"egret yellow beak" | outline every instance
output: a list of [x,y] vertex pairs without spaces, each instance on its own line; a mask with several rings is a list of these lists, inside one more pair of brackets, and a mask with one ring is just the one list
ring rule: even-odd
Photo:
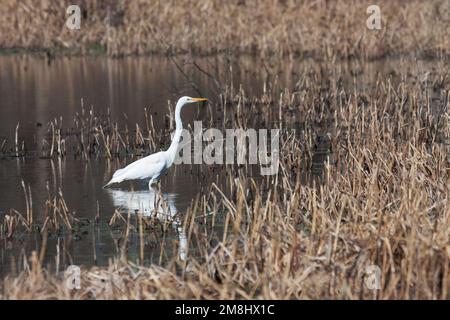
[[208,99],[204,98],[193,98],[191,99],[195,102],[205,101],[208,101]]

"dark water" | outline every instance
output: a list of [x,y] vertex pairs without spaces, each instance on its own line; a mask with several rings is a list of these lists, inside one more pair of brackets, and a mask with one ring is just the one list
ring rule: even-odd
[[[273,64],[245,58],[232,61],[225,58],[204,58],[195,60],[202,70],[194,66],[189,58],[180,58],[175,61],[167,58],[128,58],[117,60],[100,57],[78,58],[61,58],[51,61],[35,56],[0,56],[0,147],[4,142],[7,149],[13,147],[16,127],[19,122],[18,138],[25,143],[29,155],[20,158],[4,157],[0,160],[0,220],[13,208],[22,213],[26,211],[25,196],[21,185],[22,180],[30,186],[33,203],[33,213],[37,221],[41,217],[48,194],[47,185],[54,194],[60,187],[69,209],[76,217],[92,221],[98,212],[101,222],[96,225],[88,224],[76,234],[51,235],[47,241],[46,262],[54,265],[58,247],[60,265],[74,264],[81,265],[105,265],[118,251],[115,232],[106,224],[118,206],[125,210],[142,210],[142,203],[148,203],[153,194],[146,192],[132,192],[128,190],[106,190],[101,188],[111,176],[111,168],[103,158],[82,161],[69,156],[62,159],[43,159],[36,156],[40,143],[47,132],[46,124],[56,118],[69,125],[82,104],[87,108],[93,106],[100,115],[110,112],[113,121],[126,122],[131,128],[137,123],[144,126],[144,107],[152,114],[156,128],[165,121],[169,101],[173,105],[180,96],[185,95],[208,97],[213,103],[219,99],[220,86],[231,85],[243,88],[249,97],[263,92],[265,83],[276,83],[280,86],[294,87],[299,76],[308,69],[319,69],[323,67],[308,61],[291,61]],[[193,173],[184,165],[171,167],[167,176],[162,179],[162,191],[170,207],[179,212],[185,211],[197,194],[206,191],[204,176]],[[41,240],[39,234],[35,233],[31,236],[17,237],[10,242],[4,241],[0,246],[0,275],[15,270],[23,258],[33,250],[39,250]],[[399,67],[398,61],[376,63],[360,66],[357,62],[351,66],[343,65],[336,69],[362,70],[359,81],[354,83],[355,75],[347,82],[358,90],[371,90],[367,85],[374,82],[380,72],[386,76]],[[182,117],[185,124],[202,119],[206,114],[194,106],[184,109]],[[158,264],[162,244],[155,240],[154,244],[146,247],[146,262]],[[176,224],[173,231],[168,236],[168,240],[177,239],[182,243],[183,235]],[[128,255],[135,256],[138,249],[132,244]],[[211,76],[220,79],[220,84],[214,81]],[[424,64],[419,66],[424,71],[428,69]],[[402,62],[405,67],[412,64]]]
[[[12,208],[22,213],[27,212],[22,180],[31,188],[34,220],[39,221],[43,214],[45,202],[48,198],[47,185],[53,196],[60,188],[69,209],[77,218],[93,220],[99,212],[102,222],[94,227],[89,224],[76,234],[66,234],[48,237],[45,259],[47,263],[55,264],[56,248],[60,246],[61,264],[73,263],[79,265],[105,265],[118,250],[114,240],[114,234],[106,223],[118,206],[124,211],[142,209],[141,204],[150,202],[146,192],[139,194],[125,190],[105,190],[101,187],[112,177],[111,166],[102,158],[85,161],[71,157],[47,159],[38,157],[40,143],[48,132],[47,123],[57,117],[68,127],[82,105],[87,109],[93,107],[96,113],[102,115],[110,113],[112,120],[133,128],[135,124],[144,125],[144,107],[152,115],[156,129],[165,122],[169,101],[173,105],[181,95],[209,97],[212,101],[218,98],[219,83],[212,79],[213,75],[230,85],[235,82],[249,89],[248,94],[258,94],[262,89],[263,73],[255,74],[251,72],[252,61],[231,62],[225,59],[197,59],[195,63],[201,67],[201,71],[186,58],[169,59],[163,58],[129,58],[118,60],[92,57],[88,58],[62,58],[51,61],[36,56],[2,56],[0,60],[0,144],[5,144],[5,150],[14,148],[16,127],[19,123],[18,140],[25,143],[28,155],[19,158],[3,156],[0,161],[0,220]],[[190,168],[181,165],[171,168],[169,174],[162,179],[162,192],[176,211],[183,213],[205,186],[204,177],[192,173]],[[22,255],[27,256],[33,250],[39,250],[42,239],[37,235],[20,237],[15,235],[13,241],[0,245],[0,274],[15,270],[21,263]],[[184,109],[182,116],[185,125],[201,119],[205,112],[193,107]],[[160,255],[160,243],[146,252],[146,262],[157,263]],[[172,232],[167,236],[180,239],[180,232]],[[136,196],[140,204],[136,204]],[[132,247],[129,252],[133,255]]]

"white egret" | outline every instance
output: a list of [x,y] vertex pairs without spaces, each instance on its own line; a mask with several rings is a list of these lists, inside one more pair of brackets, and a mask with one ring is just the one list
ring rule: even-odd
[[183,96],[178,101],[176,105],[175,114],[176,129],[170,147],[165,151],[161,151],[150,155],[134,162],[121,169],[119,169],[114,173],[112,179],[103,187],[106,187],[114,183],[119,183],[126,180],[145,179],[150,179],[149,184],[149,189],[151,189],[151,185],[159,179],[161,175],[165,173],[169,167],[173,164],[177,153],[182,131],[181,110],[185,104],[203,101],[208,101],[204,98],[192,98],[187,96]]

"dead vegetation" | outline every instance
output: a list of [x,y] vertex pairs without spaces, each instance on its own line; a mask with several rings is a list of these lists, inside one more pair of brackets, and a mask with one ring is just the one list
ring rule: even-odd
[[382,16],[382,29],[378,31],[367,30],[367,4],[358,0],[334,1],[323,0],[317,1],[275,0],[256,1],[250,0],[216,1],[150,1],[146,0],[132,1],[79,1],[82,11],[81,30],[70,30],[63,26],[67,18],[66,9],[71,1],[46,0],[37,2],[30,0],[6,0],[0,8],[0,48],[46,50],[49,55],[60,52],[84,54],[91,52],[104,52],[112,56],[155,53],[162,54],[190,53],[204,55],[223,52],[286,56],[310,56],[320,59],[330,59],[355,57],[376,58],[392,55],[414,54],[426,57],[449,56],[450,10],[447,0],[417,1],[378,1]]
[[9,214],[5,214],[2,218],[2,223],[0,226],[0,241],[6,241],[12,239],[16,233],[21,234],[25,232],[31,233],[37,230],[41,235],[45,233],[50,232],[57,234],[63,231],[71,232],[73,229],[73,224],[80,222],[74,215],[74,213],[69,210],[61,190],[58,190],[57,194],[51,195],[47,184],[48,194],[48,198],[45,202],[43,210],[43,216],[39,216],[37,222],[33,213],[33,203],[30,185],[26,186],[25,182],[22,179],[22,183],[26,206],[26,212],[22,213],[14,209],[10,209]]
[[[221,111],[232,110],[215,126],[247,127],[272,125],[281,129],[279,174],[253,179],[250,166],[224,166],[227,182],[224,187],[211,183],[209,191],[198,196],[188,211],[182,214],[187,241],[187,260],[175,256],[165,265],[141,266],[119,257],[106,268],[82,268],[81,290],[67,290],[63,275],[42,268],[36,253],[18,277],[8,276],[3,280],[0,298],[7,299],[46,298],[115,299],[254,299],[448,299],[450,287],[449,273],[450,243],[450,157],[449,72],[445,68],[426,75],[405,76],[404,70],[387,79],[379,77],[370,89],[360,90],[345,85],[339,73],[325,70],[304,72],[293,91],[267,88],[262,96],[255,98],[247,97],[244,91],[228,89],[214,109]],[[365,284],[367,267],[377,265],[381,271],[380,290],[369,290]],[[319,152],[325,160],[316,172],[312,172]],[[222,225],[220,234],[216,228],[218,224]]]

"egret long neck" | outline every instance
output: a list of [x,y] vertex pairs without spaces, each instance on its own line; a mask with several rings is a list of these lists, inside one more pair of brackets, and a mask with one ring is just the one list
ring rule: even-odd
[[175,131],[174,135],[173,135],[171,144],[168,150],[166,151],[170,154],[174,154],[175,155],[177,151],[181,136],[182,130],[177,128]]
[[175,115],[176,131],[181,130],[183,129],[182,125],[181,116],[181,110],[184,105],[185,104],[179,101],[176,106],[175,111]]
[[181,118],[181,110],[184,104],[179,102],[176,104],[175,115],[176,128],[174,136],[173,136],[171,144],[168,150],[167,150],[169,154],[173,155],[173,159],[170,159],[173,161],[175,157],[179,143],[181,136],[182,130],[183,128]]

